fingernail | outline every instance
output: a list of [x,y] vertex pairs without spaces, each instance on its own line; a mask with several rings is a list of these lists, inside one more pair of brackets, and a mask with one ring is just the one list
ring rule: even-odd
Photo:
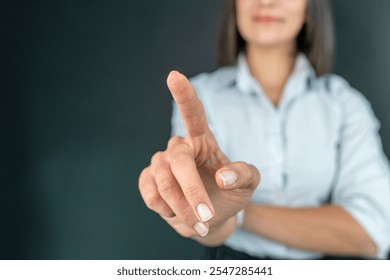
[[202,221],[207,221],[211,219],[213,215],[210,209],[207,205],[202,203],[197,206],[197,211]]
[[194,229],[200,234],[198,235],[205,236],[208,234],[208,228],[205,224],[201,222],[197,222],[194,226]]
[[229,186],[234,184],[237,180],[238,179],[236,173],[234,171],[226,170],[217,174],[219,175],[219,176],[223,182],[224,187],[225,186]]

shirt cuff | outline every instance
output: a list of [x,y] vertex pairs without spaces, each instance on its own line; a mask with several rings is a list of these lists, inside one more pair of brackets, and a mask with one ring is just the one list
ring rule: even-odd
[[373,215],[370,215],[365,207],[362,207],[362,205],[340,205],[349,213],[354,217],[356,221],[360,224],[374,242],[376,246],[377,251],[376,252],[376,258],[381,259],[386,259],[389,250],[390,244],[390,237],[385,233],[386,229],[381,227],[381,222],[376,219],[373,219]]

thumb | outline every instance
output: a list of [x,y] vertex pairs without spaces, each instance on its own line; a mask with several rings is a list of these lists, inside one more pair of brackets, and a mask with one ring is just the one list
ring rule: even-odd
[[248,164],[244,162],[233,162],[228,164],[221,168],[216,172],[215,177],[217,183],[220,188],[229,190],[238,189],[254,190],[258,185],[260,181],[260,174],[258,170],[254,165]]

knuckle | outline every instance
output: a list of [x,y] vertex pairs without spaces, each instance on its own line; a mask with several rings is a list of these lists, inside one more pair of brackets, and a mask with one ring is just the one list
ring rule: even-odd
[[241,184],[251,189],[253,188],[253,189],[257,187],[260,181],[260,175],[258,170],[254,165],[246,163],[247,162],[236,162],[236,167],[239,172],[239,176]]
[[143,169],[138,179],[138,187],[140,192],[142,193],[142,192],[145,187],[146,181],[147,183],[147,179],[150,175],[150,167],[146,167],[148,168]]
[[178,218],[178,221],[180,221],[180,223],[189,227],[191,227],[192,224],[197,221],[197,219],[191,207],[187,204],[187,205],[182,206],[177,209],[176,213],[175,213]]
[[199,199],[199,187],[197,185],[191,184],[192,185],[188,185],[184,188],[183,192],[186,198],[191,201],[195,202],[196,205],[198,203],[196,203]]
[[150,193],[145,196],[144,200],[147,207],[152,210],[156,210],[159,206],[161,202],[161,200],[160,196],[156,193]]
[[241,183],[244,183],[248,181],[252,178],[252,171],[248,164],[242,161],[234,163],[235,167],[235,168],[238,172],[239,179]]
[[158,178],[157,185],[160,192],[161,193],[168,194],[172,192],[174,184],[174,182],[171,177],[165,176],[163,176]]
[[180,216],[184,223],[188,224],[191,221],[196,218],[194,214],[192,209],[189,207],[185,207],[182,211],[180,215]]
[[168,143],[167,151],[169,154],[174,156],[178,154],[190,154],[191,149],[184,139],[178,136],[175,136],[171,138]]
[[152,156],[151,161],[151,165],[158,165],[161,161],[163,157],[163,152],[159,151],[157,152]]
[[171,165],[173,169],[181,169],[185,168],[186,164],[186,163],[188,160],[188,155],[187,155],[183,153],[176,153],[172,155],[171,161]]
[[149,167],[145,167],[147,168],[144,168],[141,172],[139,176],[139,185],[141,185],[141,184],[145,178],[149,173],[150,172],[150,168]]
[[173,147],[177,145],[182,144],[184,140],[182,137],[178,136],[174,136],[170,138],[168,142],[168,147]]

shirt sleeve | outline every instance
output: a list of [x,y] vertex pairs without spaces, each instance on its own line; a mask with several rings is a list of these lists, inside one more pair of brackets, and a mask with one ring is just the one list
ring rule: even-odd
[[338,179],[332,194],[332,202],[341,206],[349,212],[366,231],[377,246],[377,258],[386,258],[390,245],[390,187],[389,166],[388,161],[383,151],[379,131],[380,125],[368,101],[359,92],[347,85],[345,85],[342,90],[338,92],[344,114],[344,121],[341,129],[341,133],[339,145],[339,162]]

